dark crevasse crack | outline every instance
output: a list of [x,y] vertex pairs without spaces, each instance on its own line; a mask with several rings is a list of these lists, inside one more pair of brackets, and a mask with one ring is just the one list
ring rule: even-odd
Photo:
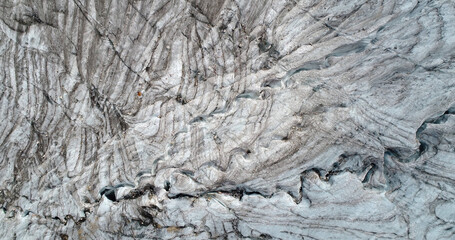
[[99,191],[101,192],[99,192],[102,197],[103,195],[108,199],[115,202],[116,201],[117,201],[116,195],[116,191],[114,187],[112,187],[108,186],[110,187],[104,187]]
[[368,155],[364,155],[356,153],[349,152],[345,152],[339,156],[338,160],[329,168],[325,169],[315,167],[307,170],[303,172],[303,176],[307,175],[309,172],[313,172],[317,174],[320,180],[325,181],[329,181],[334,176],[347,172],[357,175],[362,175],[362,173],[366,173],[362,180],[362,183],[367,184],[367,183],[373,186],[374,188],[375,184],[371,183],[371,178],[376,172],[380,170],[381,161],[377,158]]
[[238,186],[232,189],[217,189],[191,194],[185,193],[181,193],[169,195],[168,196],[169,199],[186,198],[197,198],[209,196],[215,194],[224,194],[229,195],[240,200],[242,200],[243,196],[248,195],[259,195],[265,198],[269,198],[273,195],[268,195],[261,192],[252,190],[247,188],[243,186]]
[[[298,196],[294,193],[287,191],[277,187],[276,191],[269,193],[264,192],[249,188],[249,187],[241,184],[239,185],[232,185],[215,188],[204,192],[186,193],[168,194],[168,199],[187,198],[197,198],[209,196],[216,194],[223,194],[232,196],[240,201],[247,195],[254,195],[261,196],[264,198],[271,198],[276,192],[285,192],[298,204],[304,199],[309,200],[305,191],[305,183],[310,173],[315,173],[321,181],[329,182],[332,177],[347,172],[360,176],[364,176],[361,180],[365,186],[376,188],[383,188],[383,183],[378,182],[372,177],[382,172],[382,160],[366,155],[362,155],[355,153],[349,153],[347,152],[340,155],[338,161],[334,163],[331,167],[326,169],[315,167],[307,169],[300,174],[299,189]],[[169,192],[171,186],[170,182],[165,182],[165,190]]]
[[130,183],[121,183],[114,186],[106,186],[102,188],[99,192],[100,196],[104,195],[107,199],[111,201],[116,202],[120,200],[117,196],[116,192],[118,188],[126,187],[130,187],[133,188],[130,192],[120,198],[123,199],[135,199],[140,197],[148,193],[149,192],[155,192],[155,188],[153,185],[149,184],[139,188],[135,188],[135,185]]
[[440,131],[427,130],[428,124],[444,124],[448,119],[450,115],[455,115],[455,106],[453,106],[439,116],[427,119],[423,123],[416,131],[416,138],[419,142],[419,147],[417,150],[413,150],[402,148],[387,148],[384,154],[384,173],[387,180],[387,184],[393,193],[393,191],[401,187],[401,175],[404,173],[414,174],[411,169],[406,169],[406,164],[413,162],[420,158],[423,155],[427,153],[436,154],[437,150],[435,146],[439,145],[440,137]]
[[207,194],[220,193],[229,195],[240,200],[246,195],[259,195],[265,198],[269,198],[273,195],[271,194],[266,194],[262,192],[253,190],[243,186],[237,186],[236,188],[229,190],[219,190],[211,191],[204,193]]
[[441,124],[446,122],[449,116],[455,114],[455,106],[452,106],[440,116],[432,118],[425,120],[421,126],[417,129],[416,134],[416,138],[419,143],[419,147],[416,151],[411,149],[404,148],[398,147],[390,148],[386,148],[384,155],[385,158],[389,158],[394,159],[402,163],[407,163],[415,161],[426,152],[428,151],[428,149],[434,145],[432,139],[433,138],[432,134],[425,131],[427,128],[428,124]]

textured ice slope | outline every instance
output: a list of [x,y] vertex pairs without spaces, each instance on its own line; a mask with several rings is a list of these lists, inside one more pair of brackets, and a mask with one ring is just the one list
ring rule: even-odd
[[0,5],[0,205],[0,238],[7,239],[137,239],[206,238],[341,239],[455,239],[455,5],[454,1],[404,0],[283,1],[198,0],[147,1],[99,0],[5,0]]

